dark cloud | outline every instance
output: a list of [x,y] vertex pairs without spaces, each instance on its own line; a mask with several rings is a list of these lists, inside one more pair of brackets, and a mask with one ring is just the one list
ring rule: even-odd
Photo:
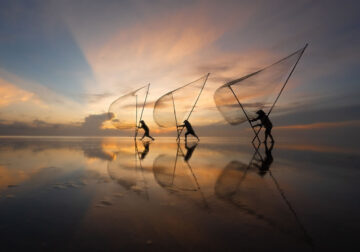
[[104,113],[102,114],[90,115],[86,117],[84,121],[81,126],[82,129],[91,131],[95,131],[100,129],[102,125],[103,122],[108,120],[110,118],[108,113]]
[[19,121],[11,122],[6,122],[4,121],[0,122],[0,135],[28,136],[124,136],[129,135],[127,131],[121,131],[113,129],[102,129],[102,124],[109,119],[108,113],[99,114],[91,115],[87,116],[82,123],[72,124],[54,124],[39,120],[35,120],[31,123],[17,122]]

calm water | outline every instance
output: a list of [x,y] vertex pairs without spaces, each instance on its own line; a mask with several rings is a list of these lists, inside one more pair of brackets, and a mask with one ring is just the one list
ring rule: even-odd
[[0,138],[0,238],[2,251],[23,250],[76,250],[117,251],[121,250],[182,251],[194,250],[207,251],[306,251],[332,249],[353,250],[360,249],[358,242],[360,216],[359,185],[360,171],[358,167],[360,156],[358,151],[306,144],[299,145],[276,143],[273,149],[262,146],[257,151],[250,143],[237,139],[205,138],[197,145],[191,142],[186,147],[183,142],[179,145],[172,139],[160,138],[150,144],[123,138]]

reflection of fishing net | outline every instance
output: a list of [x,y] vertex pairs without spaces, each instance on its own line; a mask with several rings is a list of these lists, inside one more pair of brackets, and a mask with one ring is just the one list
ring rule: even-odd
[[[253,119],[257,116],[256,111],[262,109],[266,114],[270,113],[298,62],[306,47],[299,50],[285,58],[263,69],[243,77],[227,83],[217,89],[214,95],[214,99],[217,107],[227,122],[233,125],[243,123],[249,119]],[[243,112],[240,106],[245,110]]]
[[197,205],[201,208],[205,209],[209,209],[208,205],[195,175],[186,157],[190,158],[192,153],[196,149],[194,145],[189,156],[184,154],[179,144],[178,146],[176,156],[165,155],[161,155],[156,158],[153,165],[153,171],[156,182],[163,188],[170,193],[175,195],[187,201],[191,201],[193,204]]
[[154,107],[153,116],[155,122],[161,127],[173,127],[182,123],[184,119],[189,119],[190,116],[194,109],[204,87],[207,80],[209,73],[199,79],[167,93],[159,98],[156,102]]
[[167,155],[159,155],[154,162],[153,168],[154,176],[159,185],[171,191],[195,191],[198,189],[194,181],[194,179],[189,168],[187,164],[182,157],[174,157]]
[[215,187],[215,194],[218,198],[226,201],[237,207],[243,212],[251,216],[284,233],[290,234],[299,237],[303,237],[302,229],[297,222],[296,215],[294,219],[293,208],[289,209],[288,203],[282,197],[270,176],[263,177],[259,176],[258,172],[253,167],[237,161],[231,161],[225,168],[217,180]]
[[[233,194],[237,190],[241,183],[245,175],[246,169],[247,171],[248,166],[244,164],[239,162],[233,161],[226,166],[225,171],[227,172],[223,172],[219,177],[215,186],[215,190],[216,194],[217,195],[222,198],[228,197],[229,196]],[[240,175],[244,175],[241,179]]]
[[109,115],[111,122],[113,126],[119,129],[126,129],[135,128],[139,122],[142,118],[143,112],[145,106],[150,84],[147,85],[121,97],[117,99],[110,105],[109,110]]

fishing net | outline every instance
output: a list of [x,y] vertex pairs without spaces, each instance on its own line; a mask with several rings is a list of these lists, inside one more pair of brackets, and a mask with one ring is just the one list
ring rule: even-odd
[[153,113],[153,117],[155,122],[161,127],[173,127],[181,124],[184,120],[189,118],[194,109],[208,78],[209,74],[207,74],[199,79],[167,93],[159,98],[155,103]]
[[119,129],[127,129],[136,128],[139,122],[142,118],[143,113],[145,106],[150,84],[147,85],[118,98],[110,106],[108,112],[109,116],[109,120],[110,120],[113,126]]
[[269,66],[263,69],[227,83],[217,89],[214,95],[214,100],[218,109],[227,122],[233,125],[236,125],[257,117],[256,112],[261,109],[267,114],[270,113],[298,62],[306,47],[305,47]]

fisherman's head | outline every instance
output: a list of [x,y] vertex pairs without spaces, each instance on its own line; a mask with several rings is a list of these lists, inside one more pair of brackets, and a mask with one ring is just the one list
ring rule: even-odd
[[145,123],[144,120],[140,120],[140,123],[144,124]]
[[255,113],[262,116],[263,115],[265,115],[265,112],[263,110],[259,110]]
[[187,120],[182,121],[185,123],[186,123],[189,121]]

